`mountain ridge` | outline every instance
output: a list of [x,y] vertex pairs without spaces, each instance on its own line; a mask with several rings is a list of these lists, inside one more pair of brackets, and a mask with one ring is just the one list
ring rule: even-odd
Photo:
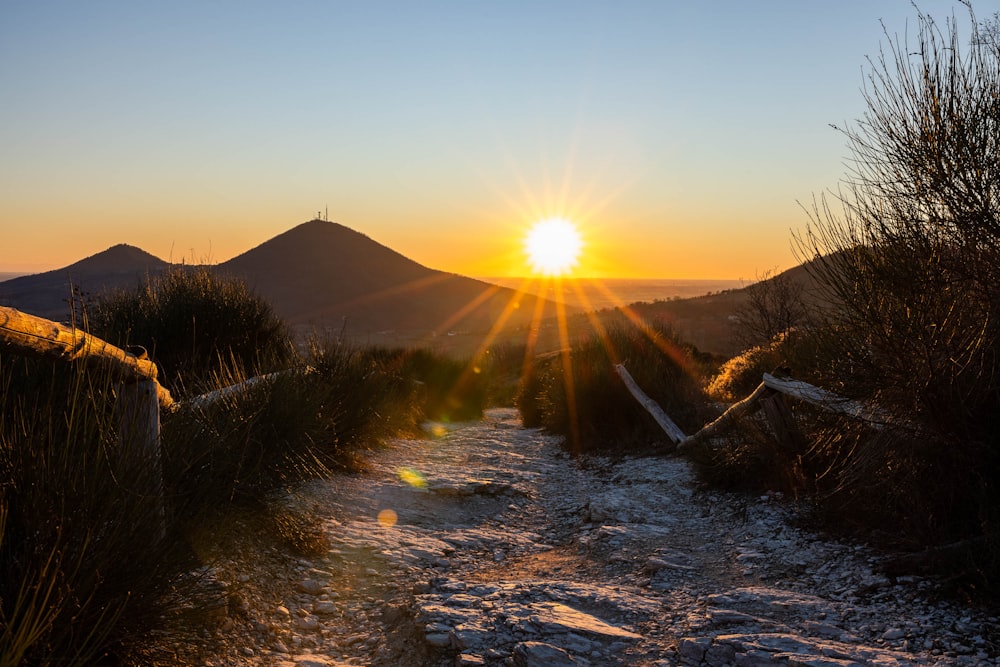
[[[338,223],[314,219],[293,227],[227,261],[209,267],[211,271],[240,278],[273,306],[276,312],[296,331],[344,335],[357,339],[387,344],[426,342],[442,335],[469,334],[480,341],[500,324],[527,332],[532,320],[555,316],[554,302],[474,279],[425,267],[359,232]],[[97,295],[109,290],[134,288],[150,276],[174,266],[135,246],[118,244],[60,269],[0,282],[0,304],[51,319],[65,321],[71,317],[70,304],[74,294]]]
[[70,302],[106,291],[135,285],[146,277],[166,270],[171,264],[137,247],[122,242],[64,267],[45,272],[20,276],[0,283],[0,305],[10,306],[31,314],[58,321],[67,321],[72,315]]
[[[421,345],[472,353],[487,343],[524,342],[537,333],[538,352],[565,347],[567,342],[554,323],[558,311],[555,301],[512,288],[429,268],[342,224],[315,219],[297,225],[220,264],[209,266],[212,271],[240,278],[267,300],[301,340],[311,335],[336,336],[370,344]],[[70,302],[116,289],[132,289],[159,272],[186,265],[168,263],[135,246],[120,243],[63,268],[0,282],[0,304],[54,320],[70,321]],[[680,334],[703,350],[730,355],[738,351],[733,336],[733,316],[748,302],[745,289],[734,289],[698,297],[636,304],[631,310],[653,320],[670,322]],[[810,290],[808,262],[782,273]],[[578,335],[586,335],[591,326],[582,314],[574,328]],[[593,308],[564,307],[565,315],[581,314]]]

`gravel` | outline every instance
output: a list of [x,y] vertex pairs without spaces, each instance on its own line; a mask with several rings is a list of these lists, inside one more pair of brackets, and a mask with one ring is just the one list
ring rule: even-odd
[[687,461],[675,457],[569,458],[556,438],[521,427],[515,410],[497,408],[475,423],[428,425],[428,438],[397,441],[370,456],[365,474],[341,475],[305,486],[283,501],[292,510],[317,515],[326,539],[322,553],[294,557],[271,545],[221,555],[213,570],[228,592],[228,615],[206,627],[199,641],[177,651],[177,662],[215,667],[250,665],[314,667],[347,665],[424,666],[480,665],[535,666],[570,665],[843,666],[852,665],[1000,665],[996,614],[934,599],[930,583],[913,576],[894,581],[878,571],[879,556],[860,545],[824,539],[798,527],[799,507],[777,496],[750,497],[699,489]]

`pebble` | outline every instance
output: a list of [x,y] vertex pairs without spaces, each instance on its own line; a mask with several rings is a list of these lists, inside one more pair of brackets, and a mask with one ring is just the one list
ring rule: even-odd
[[[997,620],[927,596],[932,587],[915,575],[896,586],[878,571],[879,557],[865,547],[823,539],[798,527],[799,507],[775,494],[751,498],[700,489],[686,460],[666,457],[588,458],[582,463],[566,457],[557,439],[519,426],[513,410],[492,410],[481,423],[449,426],[434,440],[406,440],[372,454],[367,473],[314,484],[298,494],[309,507],[329,507],[329,554],[291,563],[286,599],[268,614],[275,629],[260,633],[260,650],[243,653],[240,664],[267,665],[264,646],[297,667],[361,664],[408,667],[467,665],[526,667],[661,665],[798,665],[817,667],[863,664],[896,667],[907,665],[999,665],[988,631]],[[397,474],[402,467],[419,472],[427,488],[409,486]],[[388,528],[374,519],[385,507],[393,507],[399,520]],[[267,577],[245,574],[248,590]],[[419,651],[405,641],[409,636],[424,644]],[[432,663],[421,662],[421,650],[429,652]]]
[[298,585],[298,590],[306,594],[315,595],[319,593],[323,590],[323,584],[322,584],[314,579],[303,579]]

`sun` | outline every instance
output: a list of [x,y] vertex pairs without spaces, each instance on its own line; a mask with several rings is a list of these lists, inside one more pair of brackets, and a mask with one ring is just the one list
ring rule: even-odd
[[536,222],[529,230],[524,240],[524,247],[529,264],[535,273],[551,276],[561,276],[570,272],[577,263],[583,244],[579,231],[571,221],[561,218],[551,218]]

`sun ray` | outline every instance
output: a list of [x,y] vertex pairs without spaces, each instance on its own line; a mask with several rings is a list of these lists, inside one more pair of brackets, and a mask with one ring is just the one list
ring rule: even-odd
[[[567,321],[565,310],[565,304],[561,301],[556,301],[557,321],[563,370],[568,416],[570,429],[569,440],[574,449],[578,452],[581,446],[578,407],[576,400],[576,390],[572,367],[572,349],[570,345]],[[561,290],[561,280],[556,277],[556,287]]]
[[438,329],[442,331],[447,331],[451,329],[467,315],[494,296],[500,291],[501,287],[496,285],[490,285],[450,316],[443,322],[439,325]]
[[[585,305],[584,309],[586,318],[590,323],[600,341],[607,351],[613,363],[617,363],[619,359],[618,352],[614,347],[606,328],[603,322],[593,308],[586,293],[579,284],[573,282],[573,288],[581,302]],[[600,282],[592,280],[591,284]],[[606,289],[602,283],[599,287]]]

